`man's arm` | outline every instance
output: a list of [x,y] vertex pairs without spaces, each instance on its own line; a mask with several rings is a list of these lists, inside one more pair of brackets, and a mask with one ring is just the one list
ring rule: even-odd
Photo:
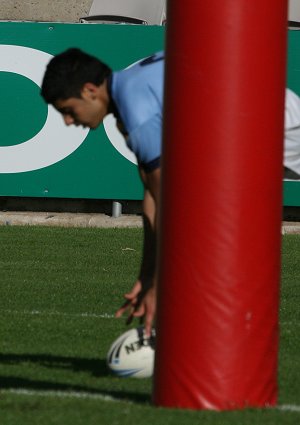
[[149,190],[145,189],[144,197],[143,202],[143,222],[144,232],[143,253],[141,267],[139,276],[139,280],[146,282],[148,279],[153,279],[156,266],[156,204]]
[[159,167],[148,174],[140,169],[141,178],[144,184],[145,190],[143,206],[144,239],[143,256],[139,278],[134,285],[131,291],[125,295],[126,301],[124,305],[115,313],[118,318],[127,310],[129,311],[128,323],[135,317],[144,317],[146,334],[150,335],[152,323],[154,319],[156,307],[156,293],[157,271],[156,261],[157,249],[157,225],[158,219],[157,215],[159,203],[161,171]]

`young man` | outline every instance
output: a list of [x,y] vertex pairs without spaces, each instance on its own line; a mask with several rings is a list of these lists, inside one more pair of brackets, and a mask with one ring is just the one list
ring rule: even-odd
[[48,64],[43,80],[41,93],[46,102],[53,105],[62,115],[66,125],[80,125],[94,129],[100,125],[107,114],[113,113],[117,119],[118,125],[126,138],[128,146],[135,154],[138,160],[140,175],[145,188],[143,204],[144,240],[143,257],[139,276],[131,291],[125,295],[126,301],[116,313],[117,318],[121,316],[124,312],[128,312],[128,323],[135,317],[143,317],[147,334],[150,335],[156,307],[156,253],[157,213],[159,204],[161,140],[162,136],[163,81],[164,65],[164,53],[158,53],[137,63],[129,68],[113,73],[108,66],[96,58],[85,53],[78,49],[70,49],[53,58]]
[[[93,129],[100,125],[107,114],[112,113],[116,116],[119,127],[125,135],[128,145],[136,155],[138,159],[140,173],[145,189],[143,204],[144,236],[144,248],[140,274],[131,291],[124,295],[127,301],[116,313],[117,318],[127,311],[129,311],[128,322],[134,317],[144,317],[146,330],[149,335],[155,313],[156,295],[156,258],[157,212],[159,203],[162,112],[164,59],[163,53],[158,53],[124,70],[112,72],[109,67],[96,58],[76,49],[70,49],[51,60],[47,68],[42,86],[42,95],[47,103],[52,104],[63,116],[66,125],[81,125]],[[299,178],[300,168],[300,99],[287,89],[286,96],[284,165],[286,178]],[[292,170],[293,176],[289,177]]]

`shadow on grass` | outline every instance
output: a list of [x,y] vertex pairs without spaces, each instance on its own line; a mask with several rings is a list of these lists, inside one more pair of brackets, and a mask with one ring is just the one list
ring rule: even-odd
[[81,358],[68,357],[51,355],[47,354],[0,354],[0,364],[7,364],[12,365],[24,363],[31,363],[51,369],[51,368],[55,369],[72,370],[76,372],[87,372],[96,377],[102,377],[109,376],[110,374],[107,368],[105,360],[101,359]]
[[[49,354],[0,354],[0,364],[12,365],[16,365],[24,363],[30,363],[52,369],[70,370],[76,372],[84,372],[89,373],[93,376],[98,377],[107,377],[112,376],[109,372],[106,365],[106,361],[102,359],[90,359],[48,355]],[[16,389],[42,391],[56,391],[75,392],[94,395],[114,397],[119,400],[130,401],[143,404],[150,404],[150,394],[137,393],[126,391],[115,391],[99,390],[82,385],[58,383],[17,377],[18,376],[0,376],[0,389]]]

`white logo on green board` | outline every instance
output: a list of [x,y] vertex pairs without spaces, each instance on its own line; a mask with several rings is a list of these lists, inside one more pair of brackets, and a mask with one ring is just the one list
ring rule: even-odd
[[[68,127],[66,127],[59,113],[51,106],[49,106],[46,122],[42,128],[35,136],[21,144],[10,146],[0,146],[0,173],[16,173],[30,171],[46,167],[55,163],[65,158],[77,149],[82,143],[88,134],[88,130]],[[10,72],[22,75],[29,79],[40,87],[46,66],[52,56],[42,51],[22,46],[4,45],[0,45],[0,71]]]
[[[119,153],[132,163],[137,164],[137,159],[134,153],[129,149],[127,145],[124,137],[118,128],[116,124],[116,120],[112,114],[110,114],[105,118],[103,122],[105,131],[111,143]],[[127,69],[131,68],[132,66],[141,61],[137,61],[127,67]]]
[[[58,112],[50,105],[48,108],[47,118],[43,126],[38,133],[28,140],[18,144],[10,146],[0,146],[0,173],[18,173],[31,171],[47,167],[62,160],[74,152],[83,143],[90,130],[71,126],[67,127]],[[13,45],[0,45],[0,72],[7,72],[21,75],[27,78],[40,87],[46,67],[52,55],[42,51],[28,47]],[[136,163],[135,157],[126,145],[123,137],[116,127],[113,117],[107,117],[104,123],[104,127],[109,140],[118,152],[131,162]]]
[[106,116],[103,122],[105,131],[111,143],[119,153],[132,163],[137,164],[137,160],[135,154],[128,148],[124,137],[117,127],[116,120],[112,114],[108,114],[110,115]]

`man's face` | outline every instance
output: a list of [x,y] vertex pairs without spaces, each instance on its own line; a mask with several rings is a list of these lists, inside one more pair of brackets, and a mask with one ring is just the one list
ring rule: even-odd
[[102,122],[108,111],[108,98],[106,90],[104,92],[104,87],[100,86],[96,86],[88,82],[81,91],[81,98],[72,97],[67,99],[60,99],[55,102],[54,106],[63,116],[66,125],[72,125],[87,127],[94,129],[98,127]]

